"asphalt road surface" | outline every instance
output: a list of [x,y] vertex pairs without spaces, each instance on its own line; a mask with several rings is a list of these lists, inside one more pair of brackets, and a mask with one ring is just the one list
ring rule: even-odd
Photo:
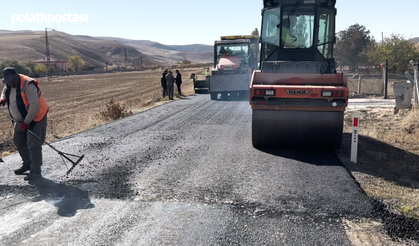
[[12,172],[22,163],[18,154],[6,157],[0,167],[0,245],[253,245],[350,245],[343,221],[372,217],[373,205],[332,152],[301,150],[271,149],[257,150],[251,146],[251,111],[248,102],[228,102],[210,101],[208,95],[196,95],[169,103],[130,117],[52,143],[55,147],[66,152],[87,155],[67,178],[66,169],[59,155],[48,147],[44,147],[43,181],[30,184]]

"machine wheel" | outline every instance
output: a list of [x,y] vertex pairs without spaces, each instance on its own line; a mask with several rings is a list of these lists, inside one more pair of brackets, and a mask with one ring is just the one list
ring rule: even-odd
[[208,94],[209,90],[208,92],[208,89],[195,89],[195,93],[198,94]]
[[258,149],[259,148],[263,146],[263,142],[261,138],[261,133],[259,131],[260,128],[258,127],[257,123],[255,123],[252,119],[252,143],[253,147]]
[[253,110],[252,117],[252,143],[255,148],[263,146],[275,146],[298,147],[323,148],[331,149],[340,147],[343,133],[343,112],[329,112],[307,111],[291,111],[269,110]]

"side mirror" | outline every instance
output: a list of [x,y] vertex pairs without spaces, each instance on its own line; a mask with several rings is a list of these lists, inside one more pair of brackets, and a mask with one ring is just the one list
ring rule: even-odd
[[195,75],[196,77],[195,73],[193,73],[190,75],[190,79],[195,79]]

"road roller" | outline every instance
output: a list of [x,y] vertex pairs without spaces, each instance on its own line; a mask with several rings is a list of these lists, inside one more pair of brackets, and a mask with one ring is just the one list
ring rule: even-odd
[[258,69],[259,37],[256,35],[234,35],[230,36],[221,36],[220,40],[216,40],[214,44],[214,67],[209,78],[209,85],[211,97],[211,100],[236,101],[247,101],[249,96],[249,86],[253,71]]
[[252,143],[254,147],[273,146],[339,148],[342,142],[344,113],[348,103],[348,82],[344,73],[336,70],[336,65],[333,55],[333,46],[336,40],[335,36],[336,0],[263,0],[262,21],[260,44],[260,68],[253,72],[250,87],[250,103],[252,110]]

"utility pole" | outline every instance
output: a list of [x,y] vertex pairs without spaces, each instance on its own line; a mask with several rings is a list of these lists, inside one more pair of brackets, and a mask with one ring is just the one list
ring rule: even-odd
[[49,80],[50,74],[50,54],[48,38],[47,28],[45,28],[45,38],[46,50],[47,66],[47,76]]
[[128,60],[127,59],[127,48],[123,49],[125,50],[125,62],[126,64]]
[[143,63],[142,62],[143,57],[140,57],[140,66],[141,68]]

